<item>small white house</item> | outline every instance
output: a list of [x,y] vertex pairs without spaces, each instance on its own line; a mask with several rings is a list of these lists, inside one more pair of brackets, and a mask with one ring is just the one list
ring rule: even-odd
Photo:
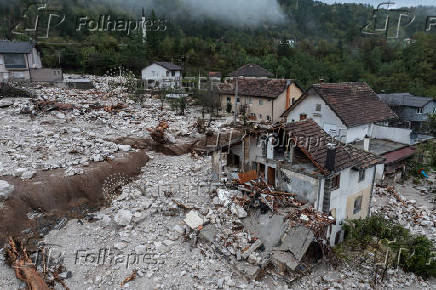
[[373,137],[379,130],[376,125],[381,125],[391,119],[397,118],[394,112],[378,98],[374,91],[366,83],[358,82],[353,83],[323,83],[315,84],[282,115],[288,123],[301,120],[312,119],[327,133],[345,143],[351,143],[356,141],[363,140],[366,136]]
[[142,70],[142,80],[146,82],[147,87],[154,88],[181,88],[182,73],[181,75],[182,68],[180,66],[167,62],[155,62],[150,65],[146,67]]

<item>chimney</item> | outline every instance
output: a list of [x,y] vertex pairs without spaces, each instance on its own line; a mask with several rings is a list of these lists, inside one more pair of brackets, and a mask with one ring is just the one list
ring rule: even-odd
[[364,141],[364,151],[369,151],[370,142],[370,138],[367,136],[365,136]]
[[330,171],[334,171],[335,167],[336,149],[336,148],[335,144],[331,143],[327,144],[327,155],[326,159],[325,168]]

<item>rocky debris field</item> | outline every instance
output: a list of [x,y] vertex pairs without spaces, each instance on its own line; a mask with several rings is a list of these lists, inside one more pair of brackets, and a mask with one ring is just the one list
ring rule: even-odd
[[371,212],[373,214],[382,214],[388,219],[392,219],[396,221],[401,225],[410,230],[412,234],[419,235],[425,235],[432,241],[436,247],[436,212],[434,208],[429,208],[424,205],[419,205],[415,199],[408,199],[403,195],[392,187],[382,188],[384,187],[376,187],[373,198]]
[[[137,278],[122,286],[127,289],[189,289],[198,288],[202,289],[227,288],[253,288],[263,286],[261,282],[249,282],[234,273],[233,269],[221,256],[211,252],[203,251],[190,239],[185,237],[188,227],[184,221],[188,212],[197,208],[200,214],[207,214],[205,207],[209,201],[208,177],[210,173],[210,158],[194,158],[189,155],[173,157],[150,153],[151,160],[136,181],[124,187],[121,194],[113,201],[111,206],[98,212],[89,220],[71,220],[61,229],[51,231],[44,239],[47,248],[53,249],[54,263],[62,261],[68,272],[63,274],[70,289],[120,289],[122,281],[136,270]],[[12,289],[15,281],[13,271],[2,265],[0,272],[9,274],[0,281],[0,288]],[[177,204],[182,204],[190,209],[184,208]],[[102,253],[99,262],[98,253]],[[105,249],[107,256],[103,259]]]
[[[247,209],[245,196],[240,188],[228,188],[222,183],[212,181],[211,158],[189,154],[178,156],[168,156],[161,153],[147,152],[151,159],[135,179],[117,190],[109,186],[102,189],[108,199],[108,206],[81,219],[63,220],[43,238],[39,246],[49,253],[48,267],[54,269],[63,264],[65,270],[58,275],[70,289],[298,289],[372,289],[374,284],[374,266],[369,253],[341,263],[334,267],[322,258],[303,275],[293,280],[261,266],[270,258],[265,254],[272,250],[266,238],[261,239],[250,229],[250,220],[260,217]],[[115,140],[124,138],[151,139],[149,128],[154,128],[163,120],[169,124],[166,137],[168,142],[203,137],[196,130],[194,125],[199,115],[198,108],[188,108],[185,116],[179,116],[165,103],[162,112],[161,101],[148,96],[138,103],[130,100],[122,86],[114,91],[110,82],[124,80],[89,76],[96,88],[86,91],[39,86],[25,88],[36,94],[35,98],[0,99],[0,123],[2,127],[0,138],[0,175],[13,175],[25,180],[31,179],[40,170],[65,169],[65,175],[82,174],[84,168],[95,162],[111,159],[134,150],[130,145],[118,145]],[[436,237],[435,226],[435,209],[402,195],[397,189],[376,187],[374,191],[371,213],[381,213],[396,220],[416,234],[424,234],[435,242]],[[381,289],[436,289],[434,281],[424,281],[415,275],[398,270],[388,269],[385,279],[376,286]],[[3,260],[3,248],[0,252],[0,289],[17,289],[26,286],[14,277],[14,272]],[[307,207],[291,216],[308,224],[315,219],[329,221],[328,217],[310,216]],[[14,186],[0,179],[0,206],[14,190]],[[44,265],[36,252],[31,258],[42,272]],[[30,219],[39,219],[42,214],[36,211],[26,214]],[[285,198],[294,208],[302,205],[292,198]],[[118,176],[111,176],[106,184],[117,184]],[[275,202],[265,198],[265,205],[274,209]],[[253,278],[266,270],[267,274],[257,281]],[[212,123],[212,130],[217,130],[220,124]],[[298,268],[299,262],[288,266]]]
[[[25,89],[34,93],[35,98],[7,98],[1,99],[0,114],[1,133],[0,138],[0,175],[13,175],[26,179],[32,178],[38,170],[47,170],[59,168],[66,168],[66,175],[82,174],[84,168],[92,162],[98,162],[108,159],[112,159],[116,156],[132,150],[128,145],[118,145],[114,141],[120,138],[127,137],[145,139],[151,137],[146,128],[154,128],[161,120],[165,120],[169,125],[167,133],[173,142],[177,138],[197,137],[201,136],[192,128],[199,115],[199,109],[195,107],[189,107],[186,111],[185,116],[178,116],[165,101],[163,111],[160,100],[149,97],[140,102],[135,102],[128,98],[128,94],[121,89],[114,90],[110,84],[113,78],[96,77],[88,76],[93,80],[95,89],[85,90],[59,88],[32,84]],[[122,89],[122,79],[119,85]]]

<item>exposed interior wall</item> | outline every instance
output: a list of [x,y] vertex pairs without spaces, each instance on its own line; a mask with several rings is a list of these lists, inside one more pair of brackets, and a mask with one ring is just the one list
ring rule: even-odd
[[314,205],[316,204],[318,198],[319,188],[319,183],[318,179],[309,176],[301,173],[295,172],[289,169],[281,168],[281,186],[283,190],[289,192],[297,194],[298,198],[311,204]]

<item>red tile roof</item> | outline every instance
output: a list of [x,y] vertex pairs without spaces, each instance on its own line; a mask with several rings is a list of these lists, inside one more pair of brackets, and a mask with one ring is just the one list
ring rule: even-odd
[[415,148],[410,146],[403,148],[383,155],[384,158],[386,158],[385,164],[392,164],[392,163],[404,160],[414,155],[415,151]]
[[[346,83],[326,83],[314,84],[312,87],[315,92],[325,101],[347,127],[354,127],[370,123],[384,121],[390,119],[397,118],[394,112],[384,103],[379,99],[374,91],[366,83],[362,82]],[[285,116],[308,96],[307,92],[292,106],[283,114]]]
[[373,154],[356,148],[352,146],[341,143],[334,139],[318,126],[317,123],[310,119],[305,121],[289,123],[284,126],[285,130],[296,141],[296,145],[313,163],[317,167],[325,174],[329,174],[328,170],[325,168],[325,164],[327,155],[327,144],[332,143],[336,144],[336,150],[335,173],[351,167],[364,168],[371,167],[379,163],[383,163],[384,159]]

